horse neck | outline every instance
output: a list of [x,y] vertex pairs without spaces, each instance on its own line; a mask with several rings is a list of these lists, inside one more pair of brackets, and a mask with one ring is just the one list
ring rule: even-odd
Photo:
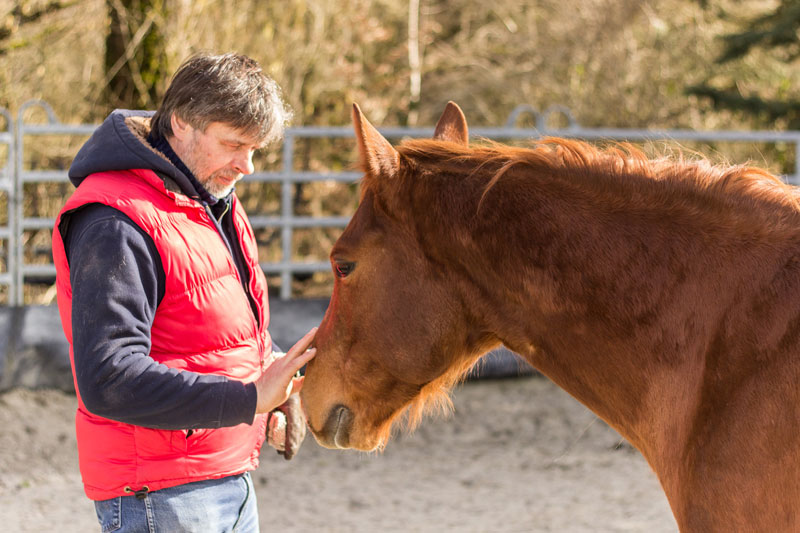
[[[680,390],[692,390],[692,380],[700,379],[697,368],[702,339],[714,318],[695,316],[730,279],[709,279],[720,273],[719,264],[726,261],[727,238],[722,233],[710,241],[707,232],[698,237],[698,221],[687,210],[661,209],[656,198],[642,198],[639,208],[613,205],[595,187],[583,186],[589,179],[586,175],[567,180],[512,173],[485,191],[490,177],[470,174],[460,182],[436,180],[414,195],[418,234],[424,249],[449,272],[471,314],[479,319],[480,325],[601,416],[644,452],[654,427],[653,394],[676,406],[693,398],[680,396]],[[741,263],[726,272],[749,267]]]

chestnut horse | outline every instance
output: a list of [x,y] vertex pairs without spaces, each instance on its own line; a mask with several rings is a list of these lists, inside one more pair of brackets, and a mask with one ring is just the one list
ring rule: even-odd
[[426,406],[446,400],[449,389],[480,356],[502,342],[609,423],[644,455],[660,481],[682,532],[800,531],[800,208],[798,191],[763,170],[665,157],[651,160],[629,145],[602,150],[574,140],[544,139],[530,148],[468,144],[468,128],[460,108],[449,103],[431,140],[406,140],[394,149],[354,106],[353,117],[364,175],[360,206],[330,254],[336,281],[330,305],[316,336],[317,356],[308,366],[302,395],[312,432],[324,447],[371,450],[385,446],[393,423],[406,411],[414,424]]

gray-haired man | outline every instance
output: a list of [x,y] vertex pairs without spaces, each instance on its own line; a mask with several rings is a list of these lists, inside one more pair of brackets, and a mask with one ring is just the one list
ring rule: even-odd
[[80,466],[86,493],[94,502],[104,531],[243,531],[258,531],[258,518],[249,471],[256,467],[272,411],[282,407],[294,422],[283,442],[269,442],[291,458],[305,433],[295,394],[303,384],[294,374],[313,356],[313,329],[284,356],[274,354],[267,328],[269,320],[266,280],[259,266],[255,240],[250,224],[233,191],[236,182],[253,171],[252,152],[281,136],[291,113],[281,100],[279,87],[248,56],[228,55],[198,55],[185,62],[176,73],[157,113],[117,110],[108,117],[77,154],[68,174],[77,188],[59,215],[53,237],[59,307],[71,354],[79,404],[76,419]]

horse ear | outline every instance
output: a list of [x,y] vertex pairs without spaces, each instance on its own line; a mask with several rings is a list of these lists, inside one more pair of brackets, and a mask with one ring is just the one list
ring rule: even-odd
[[467,146],[469,142],[468,128],[465,116],[460,108],[456,103],[449,101],[436,126],[433,138],[436,140],[441,140],[448,141]]
[[362,168],[368,173],[375,176],[381,175],[390,176],[396,173],[399,168],[399,154],[392,146],[363,115],[358,105],[354,103],[352,114],[354,128],[359,150]]

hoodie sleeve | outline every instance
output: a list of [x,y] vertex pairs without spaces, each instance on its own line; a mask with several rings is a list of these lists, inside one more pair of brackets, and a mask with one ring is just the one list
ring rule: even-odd
[[70,279],[73,293],[72,306],[73,350],[77,386],[84,405],[89,412],[109,419],[151,428],[174,430],[231,426],[254,421],[256,403],[256,386],[221,376],[174,370],[150,358],[150,329],[165,286],[165,277],[158,252],[151,238],[119,210],[100,204],[92,204],[70,214],[61,227],[70,268]]

